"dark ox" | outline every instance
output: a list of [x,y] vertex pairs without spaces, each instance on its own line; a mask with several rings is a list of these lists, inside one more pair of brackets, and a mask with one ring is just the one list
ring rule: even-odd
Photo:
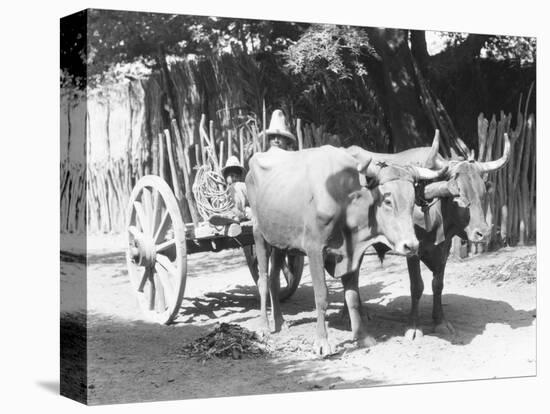
[[[444,273],[451,246],[452,238],[458,236],[465,240],[476,242],[484,241],[489,235],[491,230],[486,221],[485,215],[488,191],[491,184],[485,180],[487,174],[503,167],[508,160],[510,152],[510,142],[507,134],[505,134],[505,144],[502,157],[496,160],[487,162],[477,162],[473,160],[448,160],[439,156],[432,159],[429,148],[417,148],[394,154],[382,154],[368,153],[376,160],[385,160],[400,164],[415,164],[433,168],[448,167],[447,179],[449,185],[433,191],[433,183],[424,189],[434,199],[423,207],[415,206],[414,214],[415,233],[420,243],[418,256],[407,258],[407,262],[411,287],[411,307],[408,327],[405,336],[411,340],[423,335],[418,325],[418,305],[424,288],[420,270],[420,259],[433,272],[432,284],[433,302],[432,316],[436,333],[454,333],[454,327],[446,320],[442,307],[441,299],[444,282]],[[381,258],[388,248],[381,244],[374,244]],[[437,131],[435,140],[439,138]]]
[[[369,342],[359,314],[358,269],[364,250],[383,235],[395,250],[407,255],[417,254],[418,242],[414,234],[412,218],[414,203],[414,180],[419,179],[436,179],[441,173],[418,167],[407,168],[381,165],[374,166],[361,154],[350,154],[346,150],[329,146],[289,152],[274,148],[265,153],[258,153],[250,160],[246,183],[253,216],[253,228],[259,267],[258,285],[261,305],[261,323],[266,332],[270,332],[267,311],[267,297],[270,293],[275,332],[285,326],[278,299],[280,270],[286,250],[298,251],[308,256],[317,312],[315,352],[326,355],[332,352],[328,340],[325,322],[328,294],[324,270],[324,259],[332,259],[331,270],[332,276],[342,278],[345,294],[345,301],[350,311],[351,325],[354,338],[365,343]],[[373,180],[371,188],[361,188],[358,170]],[[267,273],[270,250],[271,254],[271,271]]]

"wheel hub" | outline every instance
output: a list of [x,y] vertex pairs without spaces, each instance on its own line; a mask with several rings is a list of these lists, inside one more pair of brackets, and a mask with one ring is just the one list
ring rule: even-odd
[[140,266],[151,267],[155,265],[156,254],[155,245],[152,239],[139,232],[131,231],[130,252],[133,262]]

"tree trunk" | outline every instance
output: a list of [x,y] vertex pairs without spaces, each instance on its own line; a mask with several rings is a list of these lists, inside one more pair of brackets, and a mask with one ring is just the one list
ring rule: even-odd
[[424,30],[411,30],[410,33],[411,47],[411,51],[412,55],[416,61],[421,71],[426,74],[428,66],[429,55],[427,49],[427,44]]
[[430,142],[433,132],[428,119],[422,108],[419,91],[412,60],[412,56],[408,43],[408,31],[400,29],[380,29],[374,28],[369,31],[370,37],[377,52],[381,57],[384,70],[384,81],[387,103],[387,116],[391,131],[393,151],[399,151],[418,146],[426,145]]
[[[172,80],[166,60],[166,54],[163,46],[161,44],[159,47],[159,52],[157,58],[161,71],[163,83],[163,88],[166,95],[168,107],[169,117],[169,121],[175,118],[179,131],[182,131],[180,118],[181,114],[178,103],[177,98],[174,92],[176,89]],[[164,126],[169,128],[170,124],[170,123]]]

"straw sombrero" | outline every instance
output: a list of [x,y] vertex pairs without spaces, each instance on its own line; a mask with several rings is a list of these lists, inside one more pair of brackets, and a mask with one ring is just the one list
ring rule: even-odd
[[224,177],[226,176],[226,171],[228,174],[230,170],[235,170],[239,173],[243,175],[245,174],[245,170],[236,156],[230,156],[225,165],[221,170],[221,172]]
[[[288,138],[296,142],[297,140],[288,127],[284,113],[278,109],[273,111],[270,122],[269,127],[265,132],[267,136],[272,135],[280,135]],[[263,132],[259,134],[260,138],[263,137]]]

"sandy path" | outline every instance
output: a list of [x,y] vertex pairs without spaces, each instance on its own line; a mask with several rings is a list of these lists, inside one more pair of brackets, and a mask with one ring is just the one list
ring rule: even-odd
[[[106,403],[283,392],[453,380],[534,375],[536,370],[536,284],[517,275],[504,282],[495,277],[495,271],[507,260],[535,255],[536,247],[507,249],[461,261],[451,261],[447,268],[443,301],[446,314],[457,330],[457,336],[448,337],[431,334],[431,274],[423,267],[425,293],[421,303],[421,321],[426,335],[413,343],[403,338],[409,305],[409,285],[405,259],[389,255],[382,267],[374,256],[367,256],[363,263],[360,281],[361,297],[371,316],[368,328],[378,342],[373,348],[356,349],[347,344],[350,334],[338,314],[344,303],[340,281],[329,279],[330,303],[328,314],[330,340],[342,351],[330,359],[317,359],[310,351],[315,321],[313,293],[307,264],[300,286],[294,296],[283,304],[283,313],[290,326],[289,330],[270,337],[274,353],[262,359],[210,360],[203,363],[177,355],[182,345],[207,333],[219,322],[237,323],[252,330],[258,327],[259,305],[253,283],[240,250],[190,256],[186,292],[181,314],[174,326],[157,326],[143,321],[129,285],[119,238],[89,240],[91,251],[88,278],[89,338],[88,346],[90,403]],[[65,275],[62,279],[62,289],[71,289],[71,263],[65,263]]]

